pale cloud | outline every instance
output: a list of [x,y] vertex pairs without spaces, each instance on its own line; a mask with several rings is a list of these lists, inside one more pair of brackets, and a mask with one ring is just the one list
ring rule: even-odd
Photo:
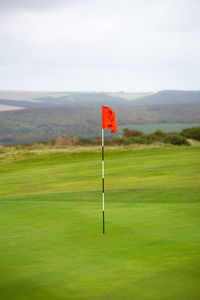
[[41,0],[0,0],[0,6],[1,10],[6,10],[10,11],[19,10],[37,10],[35,11],[44,10],[49,10],[54,9],[58,7],[62,7],[68,5],[76,5],[82,2],[83,1],[90,1],[88,0]]
[[119,20],[114,17],[111,19],[107,16],[102,16],[94,15],[86,16],[78,10],[72,9],[56,9],[58,10],[44,13],[40,12],[41,13],[30,11],[24,11],[19,14],[15,14],[13,13],[1,20],[2,25],[0,31],[4,34],[25,39],[29,42],[42,44],[46,44],[58,42],[85,42],[87,43],[98,42],[107,38],[119,25]]
[[1,10],[0,15],[0,88],[39,89],[88,90],[157,90],[166,88],[199,89],[200,61],[199,57],[200,35],[200,20],[198,16],[200,7],[200,1],[190,0],[144,0],[138,1],[132,0],[116,0],[58,1],[13,1],[0,1]]

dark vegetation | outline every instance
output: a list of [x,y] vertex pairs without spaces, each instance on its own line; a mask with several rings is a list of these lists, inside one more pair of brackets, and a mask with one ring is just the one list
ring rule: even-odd
[[[158,145],[169,144],[178,146],[185,145],[189,146],[190,144],[188,140],[183,135],[176,132],[166,133],[158,130],[153,133],[149,134],[145,134],[139,131],[127,129],[124,129],[122,137],[114,137],[105,140],[105,145],[110,146],[115,146],[138,145],[149,145],[153,144]],[[101,146],[101,138],[90,139],[86,138],[80,138],[65,136],[59,136],[59,137],[52,139],[48,141],[37,141],[32,143],[14,144],[10,144],[6,147],[14,147],[18,149],[25,148],[33,148],[38,145],[39,146],[43,145],[44,146],[56,146],[60,147],[79,146]],[[200,133],[200,127],[196,129],[198,129]],[[191,139],[191,135],[187,137]]]
[[193,139],[199,141],[200,141],[200,127],[192,127],[194,128],[189,128],[182,130],[180,134],[184,137]]
[[126,138],[132,137],[136,137],[144,135],[144,133],[138,130],[132,130],[125,128],[123,131],[123,137]]
[[190,103],[200,103],[200,91],[189,91],[171,90],[162,90],[164,91],[160,91],[157,93],[143,97],[135,101],[134,102],[135,105],[153,105],[164,104],[169,103],[167,104]]
[[[61,136],[73,136],[79,138],[86,138],[93,139],[101,136],[101,105],[97,107],[48,107],[34,108],[23,110],[4,112],[0,112],[0,144],[4,145],[8,144],[32,142],[39,140],[49,140]],[[194,103],[192,104],[156,105],[157,106],[140,106],[136,107],[130,106],[120,107],[113,105],[112,107],[115,109],[117,118],[118,125],[135,124],[178,123],[189,123],[200,122],[200,105]],[[108,132],[106,136],[112,136]]]
[[190,144],[185,137],[182,136],[178,134],[171,134],[173,135],[169,135],[164,138],[163,142],[166,143],[174,145],[190,145]]
[[[27,108],[22,110],[0,112],[0,145],[23,143],[31,143],[40,140],[44,140],[48,141],[59,136],[72,136],[78,138],[94,139],[100,137],[101,133],[101,104],[113,107],[116,113],[118,125],[151,124],[190,123],[200,123],[200,91],[162,91],[157,93],[134,100],[120,98],[121,93],[115,93],[115,98],[107,93],[76,93],[70,92],[65,94],[59,93],[53,96],[49,95],[32,99],[32,101],[24,101],[0,99],[0,104],[4,104]],[[128,138],[135,137],[142,138],[140,132],[131,132],[127,131],[124,137]],[[188,138],[186,130],[182,135]],[[119,137],[120,133],[113,135]],[[112,135],[106,133],[107,137]],[[194,132],[193,136],[197,136]]]

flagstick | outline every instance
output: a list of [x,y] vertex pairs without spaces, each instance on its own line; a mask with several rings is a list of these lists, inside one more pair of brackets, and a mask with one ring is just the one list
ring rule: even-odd
[[103,235],[105,232],[105,225],[104,210],[104,129],[102,129],[102,196],[103,212]]

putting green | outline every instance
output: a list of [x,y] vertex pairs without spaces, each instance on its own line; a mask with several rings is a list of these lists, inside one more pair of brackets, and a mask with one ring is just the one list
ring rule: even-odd
[[167,299],[200,299],[200,147],[167,147],[140,149],[126,148],[105,149],[105,200],[106,234],[102,236],[101,170],[101,152],[94,150],[67,151],[63,150],[47,151],[20,151],[16,153],[1,154],[0,163],[0,299],[62,299],[150,299],[154,300]]

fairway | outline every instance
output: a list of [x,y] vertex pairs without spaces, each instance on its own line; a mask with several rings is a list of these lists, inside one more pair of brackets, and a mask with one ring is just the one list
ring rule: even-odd
[[0,300],[46,299],[50,300],[79,299],[109,299],[160,300],[164,299],[187,300],[200,300],[200,147],[172,147],[162,147],[136,148],[132,147],[118,148],[105,148],[105,204],[106,234],[102,235],[101,156],[101,149],[91,149],[87,148],[67,150],[63,149],[21,151],[9,153],[0,153]]

